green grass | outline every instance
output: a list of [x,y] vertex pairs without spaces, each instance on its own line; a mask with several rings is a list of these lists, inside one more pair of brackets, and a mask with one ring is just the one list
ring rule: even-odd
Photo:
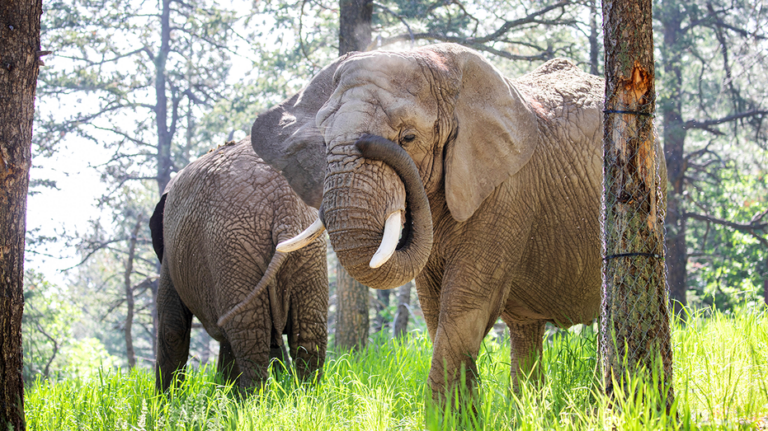
[[129,374],[106,371],[89,380],[39,381],[26,391],[26,419],[30,430],[246,430],[250,429],[291,430],[500,429],[542,430],[559,429],[619,429],[623,430],[688,429],[768,429],[768,313],[743,310],[729,317],[719,313],[692,315],[687,326],[674,325],[675,387],[676,401],[669,416],[653,392],[654,384],[640,378],[630,382],[640,397],[618,397],[612,405],[602,395],[596,348],[596,336],[592,330],[560,332],[549,338],[542,363],[546,381],[540,385],[524,384],[518,395],[509,390],[509,345],[486,339],[478,359],[481,379],[476,416],[467,408],[445,414],[424,405],[430,394],[426,383],[432,347],[426,335],[414,333],[405,341],[378,339],[362,352],[328,357],[322,381],[314,385],[297,383],[289,373],[274,373],[263,389],[252,396],[240,398],[230,384],[226,386],[210,368],[190,372],[184,384],[167,395],[154,395],[152,374],[147,370],[135,370]]

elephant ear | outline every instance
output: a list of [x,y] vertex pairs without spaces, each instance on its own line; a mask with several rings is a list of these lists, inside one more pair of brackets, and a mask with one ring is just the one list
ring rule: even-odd
[[344,56],[320,71],[300,92],[257,117],[251,129],[251,141],[254,151],[267,163],[282,173],[292,188],[303,201],[309,205],[318,209],[322,201],[323,184],[326,167],[325,142],[315,123],[315,115],[334,91],[333,76],[339,65],[348,56]]
[[448,207],[454,219],[461,222],[467,220],[498,185],[517,172],[529,161],[536,147],[539,135],[536,117],[518,90],[494,67],[475,51],[459,48],[452,52],[461,75],[461,82],[454,108],[454,117],[458,124],[455,139],[449,143],[445,160],[446,198]]

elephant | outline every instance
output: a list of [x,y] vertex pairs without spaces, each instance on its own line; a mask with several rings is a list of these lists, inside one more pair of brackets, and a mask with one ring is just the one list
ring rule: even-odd
[[[445,403],[446,390],[474,390],[477,377],[476,359],[483,339],[499,317],[509,326],[511,343],[511,381],[515,389],[522,374],[532,372],[541,353],[546,322],[564,327],[592,321],[599,313],[601,301],[601,261],[602,119],[604,80],[583,72],[567,59],[552,59],[528,74],[509,80],[478,52],[455,44],[439,44],[401,52],[374,51],[347,55],[324,69],[297,95],[257,117],[250,137],[256,153],[282,173],[304,202],[319,209],[319,217],[307,238],[326,228],[341,265],[359,282],[376,289],[392,289],[414,278],[434,352],[428,379],[434,400]],[[278,245],[278,251],[299,250],[305,242],[291,241]]]
[[157,300],[157,330],[156,387],[158,391],[166,391],[172,382],[174,373],[186,364],[189,351],[191,320],[196,315],[209,335],[221,343],[217,369],[229,380],[236,380],[242,391],[266,379],[270,358],[283,357],[283,334],[286,334],[297,375],[305,380],[320,374],[325,360],[327,337],[328,285],[325,238],[313,239],[299,254],[275,252],[276,244],[294,236],[317,217],[317,212],[305,204],[291,189],[283,177],[255,154],[248,138],[237,143],[230,142],[213,150],[191,163],[173,177],[167,186],[150,220],[153,247],[161,263]]

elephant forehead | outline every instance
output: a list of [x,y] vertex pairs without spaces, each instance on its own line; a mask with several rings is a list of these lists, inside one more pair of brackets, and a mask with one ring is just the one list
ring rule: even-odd
[[361,82],[373,82],[383,86],[393,85],[398,87],[409,86],[419,86],[423,84],[424,76],[418,63],[414,58],[395,52],[376,51],[355,56],[346,61],[336,72],[334,80],[337,84],[337,88],[357,85]]
[[395,138],[398,131],[407,128],[427,130],[432,129],[437,118],[438,110],[437,101],[433,96],[428,86],[400,86],[377,75],[368,78],[356,80],[354,85],[339,86],[323,108],[318,113],[316,119],[317,125],[328,143],[340,135],[354,133],[371,133],[390,138]]

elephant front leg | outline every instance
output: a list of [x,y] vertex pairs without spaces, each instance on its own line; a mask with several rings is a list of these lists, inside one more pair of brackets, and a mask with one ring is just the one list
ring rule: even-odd
[[155,367],[156,379],[156,390],[161,391],[167,390],[174,378],[174,374],[185,366],[189,353],[191,326],[193,316],[189,309],[183,304],[170,279],[167,269],[163,266],[159,283],[157,302],[158,323],[157,344],[157,354]]
[[543,339],[546,321],[537,321],[527,324],[519,324],[510,322],[506,322],[510,330],[511,352],[511,381],[512,387],[515,392],[519,391],[520,382],[528,378],[534,382],[539,382],[543,375],[540,362],[542,356],[543,346]]
[[446,402],[455,403],[457,393],[460,398],[473,398],[476,382],[479,377],[476,361],[482,341],[495,317],[491,300],[486,297],[468,297],[450,294],[444,290],[442,296],[440,315],[434,339],[433,355],[429,377],[429,383],[432,390],[433,401],[444,406]]
[[420,304],[431,341],[434,343],[439,321],[440,307],[440,288],[442,281],[443,266],[436,262],[436,259],[431,258],[427,265],[415,279],[416,288]]

